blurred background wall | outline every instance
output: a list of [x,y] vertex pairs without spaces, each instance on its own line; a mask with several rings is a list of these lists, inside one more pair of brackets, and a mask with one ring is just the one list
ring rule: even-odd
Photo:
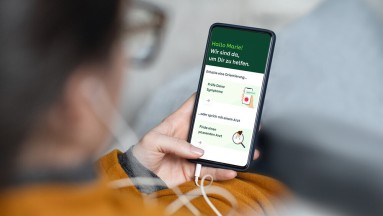
[[168,20],[166,28],[165,37],[159,56],[155,63],[151,67],[142,69],[138,68],[133,68],[127,77],[125,87],[124,101],[122,105],[122,109],[127,118],[129,123],[134,127],[137,120],[136,116],[140,111],[152,94],[173,78],[195,67],[201,67],[209,27],[213,23],[220,22],[268,28],[278,31],[286,27],[295,20],[305,15],[315,8],[322,0],[292,0],[290,1],[280,0],[172,0],[150,0],[166,11]]
[[[217,22],[223,22],[271,29],[277,32],[282,31],[301,18],[306,16],[325,0],[218,0],[148,0],[161,7],[167,13],[167,22],[165,36],[158,59],[149,68],[134,68],[129,70],[129,74],[126,78],[122,106],[123,113],[130,125],[134,128],[137,121],[137,116],[153,93],[157,91],[172,79],[189,70],[196,67],[201,67],[203,55],[207,37],[208,29],[211,24]],[[366,0],[378,13],[383,14],[383,1],[379,0]]]

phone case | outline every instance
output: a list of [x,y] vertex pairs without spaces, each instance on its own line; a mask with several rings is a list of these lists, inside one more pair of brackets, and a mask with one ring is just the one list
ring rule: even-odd
[[[256,113],[256,119],[254,127],[254,134],[251,138],[251,142],[250,149],[246,165],[244,166],[240,166],[208,160],[201,159],[189,160],[194,163],[198,163],[207,166],[234,170],[239,171],[245,171],[249,167],[252,160],[255,148],[257,132],[259,128],[261,118],[264,99],[267,86],[270,69],[272,61],[273,53],[276,39],[275,32],[265,29],[241,26],[229,24],[215,23],[210,27],[209,34],[205,50],[203,65],[201,71],[201,75],[199,81],[198,88],[193,111],[188,138],[189,143],[191,140],[192,134],[192,130],[194,126],[194,122],[199,101],[200,97],[201,88],[206,64],[206,56],[208,55],[208,51],[212,29],[216,27],[221,27],[254,31],[265,33],[271,35],[271,39],[269,51],[261,89],[259,93],[260,95]],[[242,104],[247,105],[251,104],[251,98],[252,94],[247,93],[244,88],[242,100]]]

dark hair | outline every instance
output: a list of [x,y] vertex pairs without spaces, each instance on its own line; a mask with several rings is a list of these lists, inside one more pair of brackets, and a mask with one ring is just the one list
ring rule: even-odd
[[0,165],[2,169],[0,173],[0,187],[6,186],[12,176],[13,164],[23,141],[27,136],[31,128],[48,107],[58,100],[66,80],[78,65],[86,61],[105,61],[109,56],[112,45],[117,39],[121,26],[120,12],[121,4],[120,0],[5,0],[0,2],[0,133]]

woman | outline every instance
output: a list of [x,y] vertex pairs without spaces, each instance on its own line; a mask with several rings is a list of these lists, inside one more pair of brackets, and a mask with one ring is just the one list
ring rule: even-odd
[[[122,16],[126,3],[119,0],[66,1],[52,0],[9,0],[0,2],[0,72],[1,127],[0,162],[3,169],[0,173],[0,203],[1,215],[120,215],[124,214],[141,215],[162,215],[166,213],[191,214],[198,212],[209,215],[214,213],[202,197],[195,198],[192,202],[196,209],[192,209],[184,207],[171,211],[166,207],[178,198],[171,188],[177,187],[184,193],[196,188],[193,181],[194,175],[194,166],[185,159],[200,158],[204,151],[185,142],[194,101],[194,95],[180,108],[142,138],[137,145],[124,154],[116,150],[101,158],[96,167],[92,161],[104,148],[109,136],[108,128],[113,118],[113,107],[117,106],[123,73],[124,57],[122,53],[120,36],[123,24]],[[262,213],[273,213],[274,209],[271,201],[279,195],[284,193],[284,188],[276,181],[266,177],[252,174],[239,174],[230,170],[203,168],[202,175],[211,174],[215,180],[214,185],[222,187],[230,191],[239,203],[235,213],[245,214]],[[212,195],[210,199],[220,212],[225,213],[231,209],[230,203],[221,196]],[[135,177],[149,177],[156,179],[156,185],[139,185]],[[112,188],[111,181],[125,179],[124,184],[135,183],[135,187]],[[155,203],[144,201],[149,193],[157,198]]]

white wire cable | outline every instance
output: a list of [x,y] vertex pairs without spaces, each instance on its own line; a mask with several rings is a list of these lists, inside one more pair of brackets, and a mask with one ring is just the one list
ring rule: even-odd
[[[236,211],[237,203],[236,199],[230,192],[223,188],[215,186],[212,186],[213,181],[213,177],[210,175],[204,175],[201,180],[201,183],[198,182],[201,173],[202,165],[197,163],[195,171],[195,183],[198,188],[188,192],[184,195],[178,187],[169,188],[179,197],[166,208],[166,213],[169,215],[173,214],[177,211],[183,206],[187,207],[193,214],[198,216],[202,214],[199,211],[190,201],[202,195],[204,199],[217,216],[223,216],[214,205],[209,198],[207,194],[215,194],[220,195],[226,199],[232,204],[232,208],[228,215],[232,215]],[[158,179],[154,178],[142,177],[138,177],[134,178],[128,178],[120,179],[110,182],[109,186],[116,189],[125,187],[138,186],[133,183],[133,179],[138,185],[144,185],[157,186],[162,185],[162,181]],[[130,128],[125,122],[123,117],[113,105],[107,93],[104,88],[100,87],[99,92],[99,100],[101,100],[105,103],[112,108],[114,117],[118,120],[120,125],[125,128]],[[101,110],[98,110],[96,105],[95,113],[106,126],[109,130],[115,137],[118,142],[122,143],[122,137],[117,133],[116,133],[115,129],[111,123],[105,119],[103,114]],[[205,186],[205,182],[207,178],[211,178],[209,184]],[[143,196],[145,201],[152,196]],[[135,136],[134,138],[138,140]]]
[[[225,198],[231,204],[232,208],[227,214],[228,215],[232,215],[236,212],[237,206],[237,201],[235,197],[227,190],[221,187],[212,185],[205,188],[206,195],[207,194],[212,194],[219,195]],[[167,215],[171,215],[175,213],[184,205],[183,202],[178,199],[169,204],[166,210]],[[188,200],[189,202],[201,196],[202,192],[200,188],[196,188],[196,189],[190,191],[184,194],[184,195]],[[201,180],[202,181],[203,177]]]
[[[201,215],[200,211],[190,202],[202,195],[209,206],[212,208],[216,215],[222,215],[210,200],[206,194],[214,194],[219,195],[223,197],[231,203],[232,207],[231,211],[226,215],[232,215],[236,212],[237,204],[236,198],[228,191],[221,187],[211,185],[213,181],[210,181],[208,185],[205,186],[205,182],[207,178],[213,179],[211,175],[205,175],[201,180],[200,187],[197,188],[184,194],[181,191],[178,187],[168,188],[171,190],[179,197],[177,199],[167,206],[166,211],[165,210],[166,215],[173,215],[183,206],[189,209],[193,214],[198,216]],[[136,177],[134,178],[128,178],[120,179],[112,181],[107,185],[112,188],[117,189],[127,187],[134,187],[138,185],[155,186],[162,185],[162,181],[156,178],[146,177]],[[142,195],[146,203],[152,203],[156,197],[151,195],[157,195],[154,193],[148,196],[143,194]]]
[[196,186],[200,188],[201,192],[201,193],[203,197],[207,203],[217,216],[222,216],[222,215],[210,200],[206,194],[204,182],[206,178],[210,178],[210,184],[207,186],[210,186],[213,182],[213,176],[209,175],[205,175],[201,180],[201,184],[198,183],[198,179],[199,179],[201,173],[202,165],[198,163],[196,165],[195,172],[194,177],[195,175],[195,182]]
[[[151,177],[136,177],[132,178],[126,178],[115,180],[108,183],[109,187],[116,189],[127,187],[134,187],[138,185],[141,186],[162,186],[163,182],[159,179]],[[190,203],[189,199],[184,196],[178,187],[172,187],[174,188],[169,188],[178,196],[178,200],[183,204],[180,206],[186,206],[193,214],[198,216],[202,214],[199,211],[195,206]],[[148,202],[147,198],[155,198],[157,197],[153,197],[149,196],[143,196],[143,198]],[[135,183],[132,182],[135,181]]]
[[211,201],[208,197],[205,190],[204,182],[206,178],[210,178],[211,180],[211,185],[213,181],[213,177],[210,175],[205,175],[201,180],[201,185],[199,186],[204,199],[217,216],[222,216],[222,215],[219,211]]

